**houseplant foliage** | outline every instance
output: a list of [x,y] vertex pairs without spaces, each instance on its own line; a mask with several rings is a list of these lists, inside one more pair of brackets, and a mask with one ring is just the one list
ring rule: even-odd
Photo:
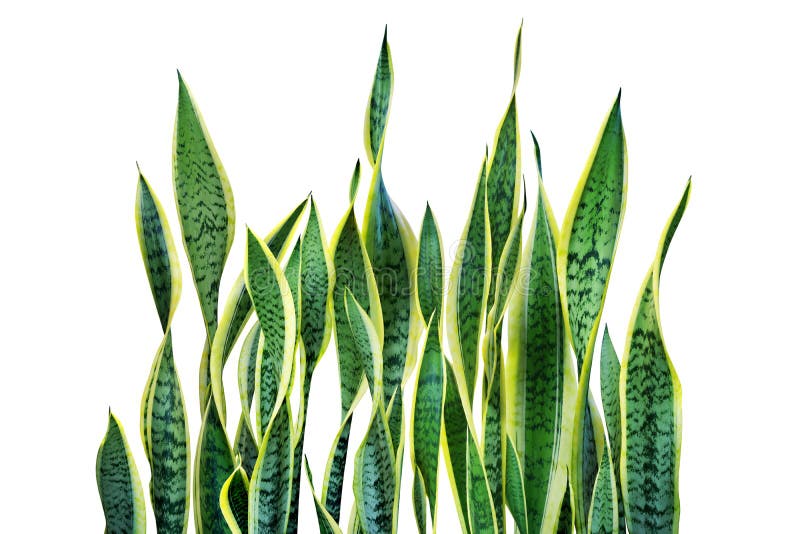
[[[395,73],[385,33],[365,117],[366,172],[370,178],[364,221],[359,225],[354,203],[363,169],[357,161],[349,185],[349,202],[329,241],[314,197],[304,198],[265,237],[247,227],[244,264],[224,302],[220,298],[220,281],[234,236],[235,212],[230,184],[192,95],[180,75],[174,142],[173,185],[182,238],[203,318],[204,348],[200,356],[199,397],[202,409],[198,441],[192,450],[182,387],[173,356],[171,324],[182,291],[178,252],[162,206],[146,178],[139,172],[135,214],[142,255],[163,334],[141,400],[141,438],[150,467],[149,495],[159,532],[186,532],[191,505],[198,532],[297,533],[299,489],[305,477],[314,497],[314,513],[321,533],[396,533],[400,495],[411,499],[418,532],[436,531],[445,470],[462,531],[472,533],[533,532],[677,532],[679,519],[678,472],[681,441],[681,388],[662,336],[659,309],[659,284],[666,254],[689,199],[690,182],[668,221],[636,301],[620,362],[607,327],[598,341],[602,311],[625,211],[627,160],[619,94],[610,108],[560,227],[545,192],[538,141],[523,142],[517,118],[516,89],[521,65],[520,30],[514,52],[512,92],[490,150],[487,146],[449,279],[445,281],[443,243],[435,214],[428,204],[418,235],[390,196],[381,168]],[[108,429],[97,455],[97,482],[109,532],[145,532],[145,494],[121,423],[109,412]],[[309,395],[316,367],[331,345],[336,345],[342,416],[318,485],[303,454]],[[229,406],[221,375],[239,341],[237,402]],[[537,163],[530,206],[521,168],[523,151]],[[370,415],[365,432],[350,439],[354,410],[363,402]],[[601,403],[588,390],[596,348],[600,353]],[[411,488],[401,488],[406,447],[411,463]],[[342,511],[342,494],[353,489],[354,508]],[[234,437],[224,430],[229,416],[238,421]],[[347,461],[353,464],[353,480],[344,480]]]

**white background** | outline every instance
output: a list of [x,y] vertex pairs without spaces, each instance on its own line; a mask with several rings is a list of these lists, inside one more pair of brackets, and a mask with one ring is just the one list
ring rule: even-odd
[[[525,173],[530,185],[534,176],[529,128],[536,132],[543,154],[544,177],[557,219],[561,219],[602,120],[620,85],[629,156],[628,205],[604,317],[621,352],[633,301],[664,224],[690,174],[695,191],[662,275],[662,316],[667,344],[683,385],[682,525],[684,532],[793,531],[797,498],[796,393],[798,384],[796,214],[800,125],[797,16],[776,4],[760,2],[757,8],[674,3],[661,9],[630,5],[565,5],[555,8],[530,2],[493,6],[404,4],[395,10],[377,5],[283,3],[278,7],[175,5],[33,2],[0,8],[0,105],[2,269],[2,462],[4,531],[100,532],[104,523],[94,480],[95,456],[110,405],[124,425],[145,485],[150,477],[138,433],[139,400],[161,334],[136,242],[133,209],[137,160],[165,205],[174,231],[177,221],[171,189],[171,140],[177,93],[176,66],[190,84],[230,178],[236,200],[236,238],[222,286],[225,294],[242,264],[244,224],[264,234],[311,189],[315,193],[329,237],[345,209],[349,176],[356,157],[363,158],[363,115],[384,27],[388,23],[396,80],[384,165],[387,188],[417,229],[427,200],[438,217],[448,251],[461,233],[485,144],[491,141],[511,92],[513,39],[524,17],[522,64],[518,96]],[[196,386],[203,324],[186,262],[183,258],[184,291],[174,327],[177,366],[181,374],[194,443],[199,426]],[[307,450],[318,487],[340,409],[334,350],[329,350],[316,374],[310,403]],[[457,529],[450,491],[441,467],[439,531]],[[301,532],[316,531],[313,507],[303,481]],[[401,532],[413,531],[409,484],[404,484]],[[233,364],[225,374],[233,393]]]

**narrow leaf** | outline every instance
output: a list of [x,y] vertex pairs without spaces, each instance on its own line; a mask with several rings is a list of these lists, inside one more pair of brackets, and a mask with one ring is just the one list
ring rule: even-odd
[[139,476],[121,424],[109,410],[109,418],[107,430],[98,450],[96,465],[96,476],[98,489],[106,521],[106,532],[127,532],[138,534],[145,532],[146,522],[145,501]]
[[528,530],[528,522],[526,508],[526,500],[521,463],[516,450],[511,440],[507,435],[507,456],[505,480],[505,491],[506,501],[516,524],[518,531],[522,534],[527,534]]
[[493,503],[487,476],[479,450],[473,435],[469,431],[467,443],[468,454],[467,459],[468,474],[467,481],[468,504],[470,527],[470,531],[477,534],[490,533],[498,533],[498,527],[495,512],[495,507]]
[[[435,311],[439,311],[438,315],[440,319],[442,315],[443,283],[443,254],[441,242],[441,236],[438,225],[429,205],[426,205],[420,236],[418,260],[416,272],[418,301],[422,317],[427,321]],[[438,331],[438,320],[433,326]]]
[[335,438],[328,458],[322,490],[322,503],[335,521],[339,521],[341,509],[342,490],[343,486],[352,417],[352,409],[346,416],[339,429]]
[[250,485],[248,500],[248,533],[261,534],[284,532],[287,527],[289,512],[293,467],[293,456],[291,418],[286,400],[282,399],[281,403],[270,422],[260,446],[258,458]]
[[659,290],[661,270],[669,246],[686,207],[691,189],[690,180],[678,205],[673,212],[662,234],[655,260],[645,279],[634,307],[620,371],[620,411],[622,432],[620,470],[627,526],[630,531],[677,532],[680,518],[680,504],[678,488],[678,471],[680,458],[682,417],[680,382],[664,344],[659,312]]
[[620,474],[620,460],[621,440],[620,403],[619,388],[620,364],[606,325],[604,331],[601,349],[601,388],[603,407],[610,448],[616,486],[619,514],[618,522],[620,531],[624,532],[625,526],[624,507],[622,503],[622,498]]
[[360,160],[357,160],[355,166],[351,179],[350,183],[349,194],[349,200],[352,204],[356,197],[360,180],[361,175]]
[[488,214],[486,203],[486,160],[484,159],[473,199],[470,213],[457,249],[450,277],[447,298],[447,332],[455,366],[462,370],[466,381],[468,404],[472,404],[477,376],[477,366],[484,315],[486,309],[491,267],[491,252],[490,248]]
[[615,534],[619,533],[618,512],[618,505],[614,472],[608,449],[605,447],[594,487],[588,519],[589,532],[593,534]]
[[388,42],[386,28],[385,30],[366,113],[364,130],[366,151],[371,165],[375,166],[383,142],[390,106],[393,87],[393,72],[390,48]]
[[200,532],[227,532],[227,524],[220,508],[220,494],[223,485],[235,468],[234,458],[226,435],[213,399],[209,399],[209,404],[204,411],[205,414],[198,439],[198,448],[196,454],[194,473],[196,497],[195,501],[195,522]]
[[238,465],[222,486],[220,496],[220,507],[227,524],[232,534],[243,534],[247,532],[248,524],[248,498],[249,480],[245,471],[241,466]]
[[354,343],[355,354],[366,375],[368,384],[374,400],[384,392],[382,354],[379,338],[371,320],[364,309],[360,306],[353,295],[349,290],[345,290],[345,311],[349,321],[350,335]]
[[624,211],[627,179],[626,149],[618,96],[608,114],[571,201],[562,230],[558,253],[559,288],[567,311],[567,328],[577,359],[579,371],[579,386],[576,409],[575,436],[571,469],[576,528],[579,534],[586,533],[592,485],[596,472],[595,451],[591,451],[594,429],[587,410],[589,382],[594,346]]
[[428,326],[428,333],[419,369],[413,397],[411,441],[413,445],[412,454],[413,464],[423,480],[434,528],[436,517],[438,466],[444,399],[444,368],[442,352],[440,344],[440,334],[438,329],[439,319],[438,313],[434,311]]
[[315,508],[317,516],[320,534],[341,534],[341,530],[338,525],[336,520],[331,515],[322,504],[318,498],[314,489],[312,477],[307,458],[305,458],[305,469],[306,475],[312,495],[314,499]]
[[354,492],[361,528],[368,534],[379,534],[394,533],[393,521],[395,513],[395,473],[394,456],[388,426],[381,399],[376,399],[366,436],[355,454]]
[[426,492],[422,474],[418,468],[414,472],[412,491],[412,500],[414,516],[419,534],[425,534],[426,532],[427,515],[426,506]]
[[445,359],[446,378],[445,383],[445,399],[443,411],[444,435],[442,446],[455,506],[463,531],[469,533],[468,499],[467,486],[468,473],[467,456],[467,441],[469,430],[468,421],[461,395],[459,391],[453,366],[449,361]]
[[248,477],[252,476],[253,471],[258,455],[258,446],[248,421],[243,414],[239,421],[234,441],[234,451],[241,461],[241,465]]
[[246,285],[260,323],[262,332],[259,345],[259,353],[256,365],[256,426],[258,430],[258,436],[263,436],[274,409],[277,409],[277,400],[282,398],[287,389],[292,367],[295,346],[296,324],[295,310],[288,283],[273,255],[249,229],[246,246],[245,275]]
[[[253,311],[253,306],[246,287],[244,269],[235,281],[228,297],[210,351],[209,360],[212,390],[218,402],[218,407],[224,422],[226,414],[226,409],[222,373],[229,356]],[[307,197],[273,229],[264,239],[267,247],[276,259],[280,261],[291,243],[291,239],[308,202]]]

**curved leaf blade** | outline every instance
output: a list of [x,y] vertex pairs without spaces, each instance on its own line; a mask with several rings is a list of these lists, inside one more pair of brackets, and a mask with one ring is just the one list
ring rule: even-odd
[[364,133],[366,150],[370,164],[374,167],[379,158],[378,155],[382,146],[390,107],[393,88],[393,71],[391,53],[387,37],[388,30],[385,29],[368,105],[365,117]]
[[604,331],[601,349],[601,390],[603,407],[611,457],[615,477],[619,516],[618,522],[620,531],[624,532],[625,526],[624,508],[622,500],[620,469],[621,432],[619,387],[620,371],[620,363],[606,326]]
[[615,534],[619,532],[618,513],[618,505],[614,472],[608,449],[605,446],[593,491],[588,521],[588,530],[593,534]]
[[471,533],[469,525],[467,482],[469,474],[467,458],[468,453],[467,442],[469,430],[469,425],[462,397],[459,391],[453,366],[448,360],[444,359],[446,375],[443,414],[443,421],[444,433],[442,443],[442,447],[449,478],[455,506],[463,532]]
[[248,499],[248,532],[255,534],[285,532],[288,523],[294,458],[292,425],[287,400],[283,398],[268,426],[260,446],[258,459],[254,468],[254,472],[250,485]]
[[352,417],[353,413],[351,409],[346,415],[336,435],[327,461],[322,490],[322,503],[333,519],[338,522],[340,517],[341,507],[342,490],[344,483],[344,478]]
[[505,476],[505,495],[506,501],[516,524],[518,531],[522,534],[527,534],[528,530],[528,521],[527,517],[525,489],[523,479],[522,467],[516,450],[511,439],[507,435],[506,451],[507,449],[507,461],[505,467],[506,471]]
[[467,484],[468,504],[470,527],[470,531],[476,534],[492,533],[497,534],[498,526],[495,511],[495,506],[493,502],[486,473],[480,453],[471,430],[467,436],[467,465],[468,471]]
[[443,265],[444,261],[439,228],[429,204],[427,203],[420,234],[418,259],[416,272],[418,303],[422,317],[427,321],[435,311],[439,311],[438,316],[442,317],[443,283]]
[[446,316],[449,345],[453,355],[454,364],[462,370],[465,379],[468,401],[471,406],[477,377],[478,359],[481,342],[480,336],[487,304],[491,259],[491,245],[489,237],[489,223],[486,202],[486,159],[484,158],[473,198],[471,210],[457,249],[449,281]]
[[223,485],[235,468],[234,458],[228,440],[213,399],[209,399],[199,436],[194,470],[195,490],[195,522],[200,532],[227,532],[227,524],[220,507],[220,494]]
[[245,471],[241,465],[235,469],[222,486],[220,496],[220,507],[228,527],[232,534],[243,534],[247,532],[248,524],[248,498],[249,480]]
[[576,439],[573,445],[572,480],[576,527],[579,534],[586,532],[592,485],[596,472],[596,451],[592,450],[594,428],[587,408],[589,383],[594,346],[624,211],[627,183],[627,156],[618,95],[604,122],[583,174],[577,185],[565,218],[558,251],[559,286],[566,309],[567,330],[578,361],[579,373],[579,390],[577,399],[575,429]]
[[353,484],[357,509],[361,527],[366,534],[379,534],[394,533],[395,499],[395,458],[386,417],[380,398],[377,398],[366,435],[355,455],[355,470]]
[[96,476],[98,489],[106,521],[106,532],[130,532],[136,534],[144,534],[146,525],[146,515],[143,491],[137,470],[121,424],[109,409],[109,418],[107,430],[98,450],[96,465]]
[[673,212],[662,234],[655,260],[643,283],[631,318],[625,350],[620,370],[620,412],[622,433],[620,471],[627,526],[631,532],[646,531],[677,532],[680,515],[678,476],[680,458],[682,417],[680,382],[667,352],[662,333],[659,312],[659,288],[661,269],[670,243],[685,210],[691,190],[690,180],[678,205]]
[[320,534],[341,534],[341,530],[338,525],[337,522],[325,508],[317,497],[314,489],[312,477],[307,458],[305,458],[305,469],[306,475],[311,492],[314,499],[315,508],[317,516]]

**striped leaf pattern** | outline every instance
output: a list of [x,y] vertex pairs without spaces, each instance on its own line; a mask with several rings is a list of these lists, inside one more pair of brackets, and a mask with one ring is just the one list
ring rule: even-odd
[[228,533],[227,523],[220,507],[220,495],[223,485],[236,466],[231,448],[213,399],[210,398],[208,405],[204,411],[205,415],[198,440],[198,448],[196,454],[194,471],[195,489],[195,522],[200,532]]
[[420,474],[434,524],[436,516],[438,465],[444,401],[444,368],[442,352],[440,344],[440,334],[437,326],[439,322],[438,314],[434,311],[428,326],[428,334],[419,367],[412,409],[411,441],[412,445],[412,465]]
[[249,480],[247,475],[241,465],[238,465],[222,486],[220,496],[220,507],[228,527],[232,534],[243,534],[247,532],[248,526],[248,500]]
[[318,522],[320,534],[341,534],[341,530],[338,525],[337,522],[320,501],[317,497],[314,487],[312,477],[307,458],[305,460],[305,469],[307,478],[314,501]]
[[145,505],[143,491],[137,470],[121,424],[109,409],[109,417],[107,430],[98,450],[96,465],[96,479],[106,523],[106,532],[123,532],[137,534],[144,534],[146,526]]
[[268,426],[260,446],[258,460],[255,466],[249,489],[248,502],[248,533],[259,534],[285,532],[288,526],[294,455],[292,446],[293,436],[291,417],[286,399],[282,400]]
[[468,507],[469,513],[470,531],[476,534],[489,534],[498,532],[498,526],[495,511],[496,507],[493,502],[486,471],[484,467],[482,458],[476,441],[471,431],[467,435],[467,466],[468,472],[467,481]]
[[680,457],[682,416],[680,383],[665,346],[659,316],[659,287],[661,270],[669,246],[687,205],[691,189],[691,180],[686,186],[681,200],[673,212],[662,234],[655,260],[643,283],[632,316],[620,371],[620,410],[622,435],[620,469],[627,527],[632,532],[677,532],[680,513],[680,504],[678,490],[678,470]]
[[[246,287],[243,270],[237,278],[228,296],[210,352],[210,370],[212,390],[218,402],[218,408],[225,421],[226,409],[224,390],[222,379],[222,372],[234,345],[242,332],[253,311],[253,306]],[[273,229],[264,239],[266,246],[279,262],[292,242],[291,238],[295,231],[308,203],[307,197]]]
[[178,304],[181,288],[181,276],[176,251],[164,210],[145,178],[140,171],[135,206],[136,227],[143,260],[161,324],[163,337],[156,354],[143,396],[141,411],[141,429],[143,442],[151,470],[150,494],[158,530],[174,532],[185,532],[188,526],[190,471],[189,429],[184,399],[173,357],[171,322]]
[[601,349],[601,390],[604,415],[615,479],[619,513],[618,518],[619,530],[624,532],[625,526],[624,508],[622,500],[620,473],[621,432],[619,387],[620,369],[620,363],[606,325],[604,331]]
[[338,522],[341,511],[342,490],[344,483],[344,478],[352,417],[352,409],[346,415],[335,438],[328,458],[322,490],[322,503],[333,519]]
[[602,459],[599,468],[593,491],[588,521],[588,530],[593,534],[615,534],[619,532],[618,514],[618,504],[616,490],[616,482],[608,447],[604,447]]
[[282,398],[288,388],[295,348],[296,320],[295,310],[289,285],[274,257],[255,234],[248,229],[245,257],[245,276],[246,286],[261,326],[261,331],[256,368],[255,388],[256,408],[256,425],[259,437],[264,435],[274,410],[278,408],[278,400]]
[[447,331],[449,343],[456,366],[462,369],[466,382],[468,402],[472,404],[477,376],[480,335],[483,324],[489,286],[489,276],[491,256],[490,248],[488,214],[486,203],[486,159],[484,158],[473,198],[471,210],[456,252],[449,281],[447,300]]
[[235,216],[232,192],[227,176],[215,149],[201,115],[184,80],[179,72],[178,106],[175,123],[173,169],[173,185],[183,239],[206,326],[207,337],[200,372],[200,396],[201,406],[205,407],[211,380],[210,373],[209,350],[216,332],[218,317],[219,286],[225,262],[234,238]]
[[518,529],[521,534],[527,534],[528,530],[528,523],[526,507],[525,486],[524,487],[522,467],[517,451],[508,435],[506,441],[505,487],[505,497],[510,511]]
[[469,474],[467,461],[468,453],[467,441],[470,430],[464,403],[458,388],[457,380],[453,365],[449,360],[444,359],[446,375],[445,384],[445,394],[443,412],[443,422],[444,430],[442,442],[442,448],[449,477],[455,505],[463,532],[471,532],[469,520],[467,482]]
[[512,294],[509,312],[509,332],[508,403],[509,433],[513,436],[524,474],[526,503],[529,527],[532,532],[551,530],[555,526],[545,522],[547,508],[560,503],[564,491],[549,482],[559,476],[560,468],[569,459],[560,457],[563,437],[562,419],[564,415],[566,367],[570,365],[556,270],[556,245],[559,233],[540,178],[537,204],[532,230],[521,259],[519,287],[526,289]]
[[594,346],[625,205],[627,181],[627,157],[618,95],[602,127],[583,174],[576,188],[565,218],[558,253],[559,288],[567,311],[567,327],[577,359],[580,377],[576,411],[571,478],[574,495],[576,530],[581,534],[587,531],[587,522],[593,484],[597,468],[598,450],[593,446],[595,429],[589,413],[589,382]]
[[353,484],[357,509],[361,528],[367,534],[379,534],[394,533],[396,529],[394,524],[395,512],[395,457],[390,436],[388,423],[381,399],[377,398],[375,402],[367,433],[355,455],[355,468]]

